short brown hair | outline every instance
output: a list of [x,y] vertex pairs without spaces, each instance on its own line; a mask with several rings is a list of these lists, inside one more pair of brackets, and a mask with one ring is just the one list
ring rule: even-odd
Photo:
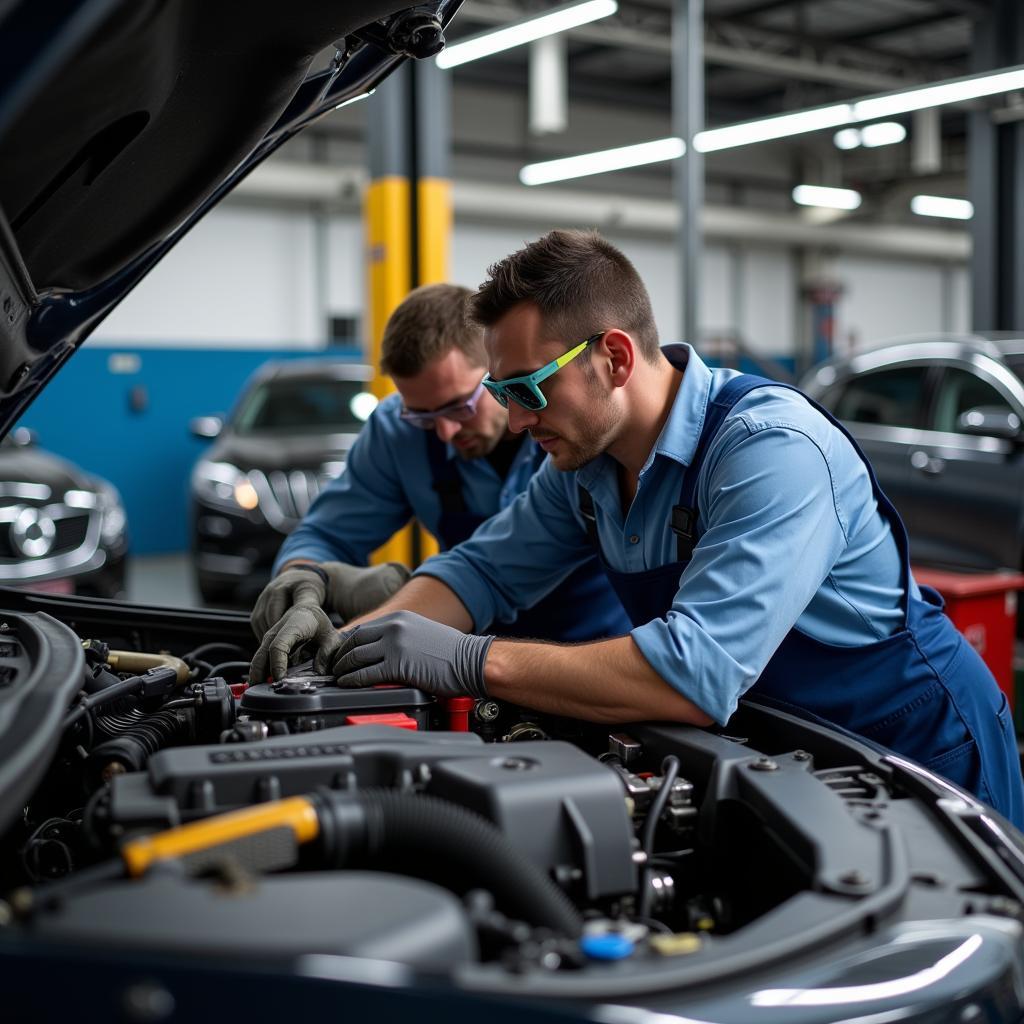
[[624,254],[594,231],[556,229],[488,268],[488,278],[469,301],[469,316],[484,327],[493,325],[518,304],[527,300],[537,306],[544,320],[545,329],[572,343],[603,329],[618,328],[632,334],[644,359],[654,364],[659,358],[659,341],[649,295],[634,266]]
[[486,357],[480,326],[467,320],[467,301],[473,292],[465,287],[442,283],[421,286],[412,291],[393,312],[385,327],[381,349],[381,371],[389,376],[410,377],[420,373],[426,366],[455,348],[463,352],[474,366],[486,366]]

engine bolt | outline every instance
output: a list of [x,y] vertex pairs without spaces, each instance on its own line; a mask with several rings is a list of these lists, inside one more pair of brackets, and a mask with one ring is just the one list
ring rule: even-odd
[[500,714],[500,707],[498,703],[494,701],[485,701],[481,700],[476,703],[474,710],[474,714],[480,721],[491,722],[497,719]]
[[750,769],[756,771],[769,772],[778,770],[778,764],[773,760],[767,757],[760,757],[749,765]]
[[811,755],[807,752],[803,750],[798,750],[793,753],[793,760],[801,762],[805,762],[811,759]]

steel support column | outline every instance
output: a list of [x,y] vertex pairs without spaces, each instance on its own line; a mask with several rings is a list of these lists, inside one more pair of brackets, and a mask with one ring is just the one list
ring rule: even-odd
[[[430,60],[406,64],[384,82],[367,104],[368,140],[370,180],[364,202],[367,266],[367,300],[364,335],[368,360],[377,371],[370,388],[381,399],[394,390],[391,380],[379,373],[380,348],[386,320],[410,290],[422,284],[448,280],[452,212],[449,172],[450,134],[450,78]],[[405,529],[374,554],[373,563],[394,560],[413,566],[438,549],[435,540],[420,529]]]
[[675,164],[674,189],[681,216],[681,227],[677,249],[681,266],[682,334],[680,340],[696,344],[699,340],[700,267],[702,256],[702,238],[700,220],[704,197],[704,176],[703,159],[693,146],[693,139],[704,127],[704,111],[703,0],[674,0],[672,40],[672,105],[675,134],[685,141],[685,153]]
[[[968,126],[968,194],[975,208],[971,228],[973,251],[971,263],[972,301],[972,329],[1024,331],[1024,290],[1019,283],[1024,272],[1024,121],[995,123],[987,109],[970,112]],[[1024,9],[1017,0],[994,0],[991,13],[975,21],[971,69],[977,72],[1024,62]]]

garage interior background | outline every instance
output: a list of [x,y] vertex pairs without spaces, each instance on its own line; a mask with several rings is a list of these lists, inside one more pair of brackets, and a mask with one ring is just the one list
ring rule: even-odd
[[[970,224],[912,214],[912,195],[968,196],[968,108],[949,106],[894,118],[906,131],[902,142],[841,150],[828,130],[707,155],[698,337],[682,339],[677,214],[670,161],[533,188],[519,183],[518,170],[528,163],[671,136],[671,2],[621,0],[617,15],[556,37],[565,59],[562,86],[530,85],[542,58],[538,47],[522,47],[452,69],[451,163],[454,215],[450,279],[472,287],[481,282],[488,264],[554,226],[596,226],[632,257],[651,291],[663,341],[693,340],[712,360],[783,372],[804,369],[830,346],[840,353],[899,335],[961,332],[984,326],[972,312]],[[366,262],[360,205],[367,180],[366,126],[382,97],[375,96],[329,115],[273,157],[192,232],[92,337],[24,418],[44,446],[111,480],[125,496],[134,555],[183,551],[187,546],[187,475],[206,446],[187,433],[190,417],[228,410],[247,375],[266,359],[326,353],[362,358]],[[963,0],[705,0],[706,124],[716,126],[1024,61],[1024,34],[994,43],[995,26],[1015,17],[1012,3]],[[470,0],[456,19],[451,41],[546,7]],[[796,206],[791,191],[802,183],[853,188],[863,199],[855,211]],[[1019,94],[997,97],[999,124],[1024,117]],[[76,427],[100,403],[105,416],[87,436]],[[822,293],[833,296],[822,338]]]

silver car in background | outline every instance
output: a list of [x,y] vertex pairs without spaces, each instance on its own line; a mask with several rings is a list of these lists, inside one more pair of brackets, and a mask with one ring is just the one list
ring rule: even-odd
[[912,557],[918,563],[979,570],[1024,568],[1024,338],[967,336],[903,340],[818,365],[802,381],[800,387],[844,423],[870,458],[881,485],[902,515],[910,536]]

